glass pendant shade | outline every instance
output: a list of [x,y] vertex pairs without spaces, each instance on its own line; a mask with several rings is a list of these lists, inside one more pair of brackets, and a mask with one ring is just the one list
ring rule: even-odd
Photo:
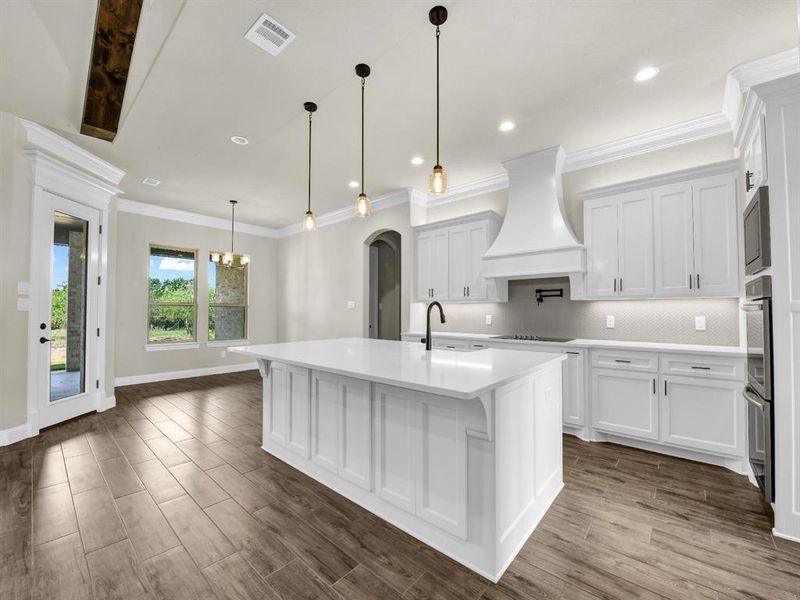
[[431,173],[429,181],[429,191],[434,194],[441,194],[447,191],[447,177],[446,173],[441,165],[436,165]]
[[249,255],[241,255],[239,261],[241,266],[244,266],[250,263],[250,259]]
[[303,223],[303,231],[312,231],[316,230],[316,221],[314,213],[309,210],[304,214]]
[[370,215],[370,203],[369,199],[366,194],[362,192],[358,196],[355,202],[354,212],[357,217],[366,217]]
[[223,265],[228,266],[232,266],[233,262],[233,258],[234,258],[232,253],[225,253],[222,258],[222,261]]
[[211,258],[212,262],[217,263],[219,263],[221,259],[221,255],[218,253],[211,253]]

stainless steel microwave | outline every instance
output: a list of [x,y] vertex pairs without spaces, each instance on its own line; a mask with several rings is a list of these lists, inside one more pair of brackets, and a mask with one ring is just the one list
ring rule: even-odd
[[745,209],[743,216],[744,234],[745,274],[750,275],[755,274],[771,266],[769,203],[768,186],[763,186],[758,189]]

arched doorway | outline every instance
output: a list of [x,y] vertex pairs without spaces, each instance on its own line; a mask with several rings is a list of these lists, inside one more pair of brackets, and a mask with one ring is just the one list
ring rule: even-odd
[[368,297],[369,301],[368,334],[370,338],[393,340],[400,340],[401,328],[401,235],[395,230],[385,230],[372,235],[367,241],[369,261],[368,276]]

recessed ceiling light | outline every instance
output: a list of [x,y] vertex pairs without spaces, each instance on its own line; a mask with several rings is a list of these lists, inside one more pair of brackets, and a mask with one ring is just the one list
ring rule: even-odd
[[153,178],[147,177],[146,177],[142,180],[142,184],[149,186],[154,187],[158,186],[161,182],[161,181]]
[[515,123],[509,120],[508,120],[501,122],[498,127],[498,130],[502,132],[507,132],[512,130],[516,127]]
[[233,136],[230,138],[232,142],[238,145],[246,145],[250,142],[247,138],[240,136]]
[[359,182],[355,180],[351,181],[348,184],[350,188],[355,188],[359,187]]
[[660,71],[658,67],[653,66],[649,66],[640,70],[634,77],[634,81],[638,82],[642,82],[647,81],[655,77]]
[[414,165],[420,165],[424,163],[424,159],[420,156],[416,156],[412,157],[411,162]]

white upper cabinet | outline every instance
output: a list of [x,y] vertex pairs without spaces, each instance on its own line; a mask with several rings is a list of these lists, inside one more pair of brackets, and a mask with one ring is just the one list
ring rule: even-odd
[[692,218],[692,189],[688,181],[659,187],[653,190],[655,278],[655,296],[686,296],[692,294],[694,286],[693,280],[694,242]]
[[748,94],[743,108],[741,120],[736,129],[734,143],[742,155],[745,170],[744,185],[746,195],[745,200],[749,201],[759,187],[767,185],[768,181],[766,143],[766,132],[765,109],[763,102],[752,89]]
[[736,192],[735,187],[735,178],[732,174],[709,177],[692,183],[692,195],[694,235],[694,293],[701,296],[737,296],[739,292],[739,277]]
[[497,296],[495,285],[487,282],[483,276],[483,257],[499,231],[500,216],[490,211],[470,216],[417,227],[417,298],[421,301],[442,300],[464,302],[502,299]]
[[733,297],[739,295],[738,210],[736,183],[736,160],[592,191],[584,194],[584,223],[587,252],[587,298],[718,296]]
[[587,201],[584,208],[588,268],[587,275],[587,292],[589,297],[597,298],[608,297],[639,297],[653,295],[653,265],[652,202],[650,192],[645,190]]
[[586,202],[584,206],[585,224],[585,244],[587,248],[587,295],[591,297],[611,297],[617,294],[618,245],[617,236],[617,203],[615,198],[605,198]]
[[618,290],[620,296],[629,297],[649,296],[653,294],[653,231],[652,198],[649,190],[627,193],[617,199],[618,227]]

